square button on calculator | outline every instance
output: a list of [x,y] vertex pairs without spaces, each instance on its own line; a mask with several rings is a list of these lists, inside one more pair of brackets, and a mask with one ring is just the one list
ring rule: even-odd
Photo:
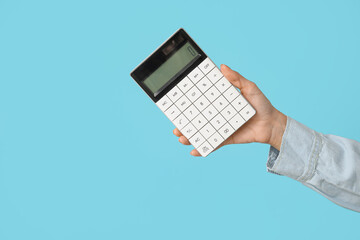
[[164,113],[199,152],[204,158],[224,141],[229,137],[256,113],[254,109],[234,86],[224,77],[219,69],[183,29],[180,29],[175,33],[137,67],[133,71],[131,75],[134,79]]

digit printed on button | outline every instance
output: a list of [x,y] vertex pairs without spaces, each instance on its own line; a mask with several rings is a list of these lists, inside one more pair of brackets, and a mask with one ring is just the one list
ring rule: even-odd
[[220,95],[213,103],[213,104],[218,111],[222,111],[229,103],[224,97],[225,96]]
[[184,115],[191,121],[199,114],[199,110],[193,105],[191,105],[184,111]]
[[207,122],[206,118],[200,113],[192,122],[196,128],[196,129],[200,130]]
[[194,104],[199,110],[201,112],[207,107],[211,104],[210,103],[204,95],[203,95],[197,100],[196,100]]
[[222,127],[226,122],[226,121],[222,115],[220,114],[217,115],[210,121],[211,123],[217,130],[221,128],[219,127]]
[[222,136],[217,132],[215,132],[208,140],[209,142],[212,146],[213,147],[215,148],[219,146],[223,141],[224,140]]
[[211,104],[203,111],[203,114],[206,118],[209,122],[218,112],[212,104]]
[[221,95],[221,94],[218,89],[214,86],[212,86],[205,94],[205,96],[210,100],[208,101],[212,102]]

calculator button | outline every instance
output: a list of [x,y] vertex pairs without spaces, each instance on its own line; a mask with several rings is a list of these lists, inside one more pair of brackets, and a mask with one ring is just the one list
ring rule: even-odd
[[212,86],[205,94],[205,95],[210,101],[211,102],[212,102],[217,98],[219,97],[221,93],[219,91],[215,86]]
[[210,103],[204,95],[203,95],[197,100],[196,100],[194,104],[199,110],[201,112],[207,107],[211,104]]
[[165,95],[168,96],[171,101],[176,102],[183,94],[177,86],[174,87]]
[[237,113],[234,107],[230,104],[228,106],[224,108],[221,112],[222,116],[224,116],[224,118],[228,121]]
[[230,103],[235,107],[235,108],[238,112],[239,111],[247,105],[248,103],[242,95],[240,94],[239,96],[235,98],[235,100]]
[[201,93],[199,89],[195,86],[193,86],[186,94],[186,96],[191,100],[189,101],[193,102],[201,96]]
[[227,90],[231,85],[231,83],[224,77],[218,81],[215,85],[218,90],[222,93],[226,91],[224,90]]
[[236,130],[237,129],[245,123],[245,120],[237,113],[233,118],[229,120],[230,125]]
[[194,118],[194,120],[192,120],[192,122],[196,128],[196,129],[200,130],[207,122],[207,121],[204,116],[200,113],[197,117]]
[[223,78],[223,75],[217,67],[213,68],[207,75],[207,76],[214,85],[222,76]]
[[191,121],[199,114],[199,110],[193,105],[191,105],[184,111],[184,115]]
[[249,104],[247,105],[240,111],[240,115],[247,121],[248,120],[253,116],[254,116],[256,112],[255,111]]
[[220,114],[219,114],[215,116],[210,122],[217,130],[221,128],[226,122],[225,118]]
[[240,95],[239,91],[234,87],[232,86],[228,88],[223,94],[228,101],[231,102],[238,96]]
[[212,147],[216,148],[218,146],[224,141],[223,137],[217,132],[215,132],[208,140],[208,141],[212,146]]
[[160,100],[156,102],[156,104],[163,112],[169,108],[172,104],[171,100],[165,95],[166,96],[163,96]]
[[212,84],[208,78],[207,77],[203,77],[196,85],[202,93],[205,93],[212,85]]
[[179,108],[179,110],[182,112],[188,107],[192,104],[191,103],[189,99],[184,95],[174,104]]
[[164,112],[167,117],[172,121],[179,115],[180,115],[180,110],[174,105],[173,105]]
[[191,122],[187,124],[181,131],[182,134],[188,139],[190,139],[197,131],[196,129]]
[[205,140],[205,138],[198,132],[190,138],[189,141],[195,148],[198,148]]
[[215,128],[209,123],[207,123],[200,131],[201,134],[207,139],[216,132]]
[[197,149],[202,156],[205,157],[214,149],[206,140],[202,145],[198,148]]
[[198,67],[201,69],[204,74],[206,74],[215,67],[214,63],[208,58],[206,58]]
[[184,78],[184,79],[180,81],[177,85],[182,92],[185,93],[194,85],[191,80],[187,77]]
[[189,123],[189,120],[182,114],[180,114],[173,122],[176,127],[180,130],[187,124]]
[[212,104],[210,104],[202,113],[206,118],[209,122],[218,112]]
[[234,133],[236,131],[228,124],[230,123],[226,123],[224,126],[219,129],[219,132],[224,139],[226,139]]
[[193,83],[196,84],[200,79],[204,77],[204,74],[197,66],[188,76]]
[[225,99],[223,95],[220,95],[213,103],[213,104],[218,111],[222,111],[224,108],[224,107],[228,105],[228,101]]

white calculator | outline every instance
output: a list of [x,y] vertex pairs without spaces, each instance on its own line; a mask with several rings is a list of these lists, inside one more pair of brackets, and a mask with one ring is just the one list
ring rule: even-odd
[[234,86],[224,77],[219,69],[186,32],[182,28],[177,31],[156,50],[138,66],[131,72],[131,76],[156,104],[160,109],[173,123],[198,151],[204,158],[224,141],[229,137],[256,113],[254,109]]

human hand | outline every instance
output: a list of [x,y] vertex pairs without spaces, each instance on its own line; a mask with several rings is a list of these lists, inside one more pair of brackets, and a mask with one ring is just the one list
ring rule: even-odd
[[[226,78],[236,87],[239,88],[242,94],[255,109],[257,113],[219,146],[218,145],[217,149],[225,145],[232,144],[238,144],[256,142],[269,144],[279,150],[281,145],[282,137],[286,127],[287,117],[275,108],[272,105],[266,97],[256,85],[256,84],[248,80],[238,73],[239,72],[234,71],[225,65],[221,65],[221,71]],[[176,128],[175,128],[173,132],[179,138],[179,142],[185,145],[191,145],[188,139]],[[194,156],[201,156],[199,152],[194,148],[190,153]]]

